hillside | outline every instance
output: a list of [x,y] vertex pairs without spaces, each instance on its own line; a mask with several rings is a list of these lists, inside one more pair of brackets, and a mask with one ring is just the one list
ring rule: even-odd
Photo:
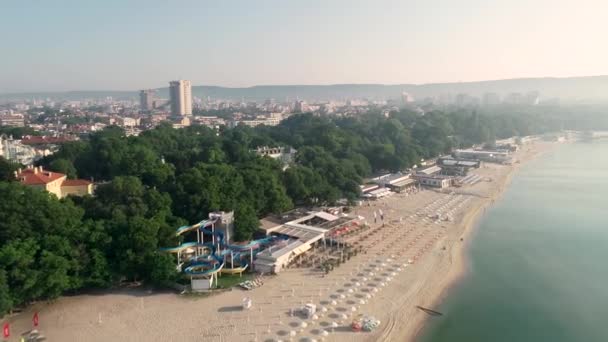
[[[449,93],[453,94],[466,93],[478,96],[486,92],[494,92],[504,95],[511,92],[518,92],[539,91],[544,99],[557,97],[565,101],[596,101],[604,102],[608,101],[608,76],[590,76],[588,77],[556,78],[526,78],[473,82],[451,83],[384,85],[380,84],[347,84],[325,85],[267,85],[242,88],[233,88],[214,86],[193,86],[193,95],[197,97],[207,97],[227,99],[262,100],[271,98],[281,101],[288,99],[322,100],[356,98],[381,99],[397,99],[404,90],[417,98],[421,98]],[[65,100],[94,99],[104,98],[110,96],[116,99],[124,99],[137,98],[138,91],[79,91],[0,94],[0,100],[10,100],[39,98],[49,98]],[[160,97],[168,97],[168,88],[161,88],[157,90]]]

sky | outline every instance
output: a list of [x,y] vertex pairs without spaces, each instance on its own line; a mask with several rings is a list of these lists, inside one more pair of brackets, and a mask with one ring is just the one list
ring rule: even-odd
[[235,87],[259,85],[304,84],[380,83],[384,84],[458,82],[526,77],[563,77],[608,74],[608,0],[238,0],[145,0],[52,0],[0,0],[0,93],[42,91],[97,90],[130,90],[164,87],[173,79],[190,79],[194,85],[213,85]]

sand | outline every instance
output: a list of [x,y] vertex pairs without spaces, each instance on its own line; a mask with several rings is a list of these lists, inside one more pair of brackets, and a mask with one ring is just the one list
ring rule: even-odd
[[[20,333],[30,330],[33,312],[40,311],[40,331],[51,341],[276,341],[280,340],[371,341],[412,341],[429,316],[416,306],[432,308],[442,299],[448,288],[467,271],[467,263],[464,251],[479,217],[501,194],[520,165],[508,166],[486,164],[473,172],[483,178],[480,182],[443,192],[428,190],[408,195],[400,194],[354,208],[356,215],[364,216],[372,228],[355,236],[350,236],[344,239],[362,246],[366,252],[358,254],[327,275],[310,268],[290,268],[278,275],[264,278],[264,285],[251,291],[236,289],[207,297],[187,297],[171,293],[151,292],[138,289],[111,291],[61,298],[51,303],[39,303],[3,320],[10,322],[13,336],[10,341],[17,341]],[[382,322],[374,332],[352,332],[349,326],[353,318],[359,315],[373,316]],[[551,143],[536,143],[525,147],[515,156],[523,162],[548,149]],[[319,312],[317,319],[304,319],[293,312],[308,301],[326,309]],[[253,307],[245,312],[239,308],[243,297],[252,298]],[[429,217],[438,213],[452,216],[450,222]],[[374,225],[373,211],[384,213],[384,225],[379,217]]]

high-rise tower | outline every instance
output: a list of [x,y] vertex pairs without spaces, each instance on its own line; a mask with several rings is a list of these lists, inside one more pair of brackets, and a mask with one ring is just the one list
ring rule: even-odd
[[173,116],[177,116],[192,115],[192,101],[191,86],[191,82],[187,80],[179,80],[170,82],[170,90],[171,112]]
[[140,90],[140,109],[143,111],[150,111],[154,109],[155,99],[155,91],[151,89]]

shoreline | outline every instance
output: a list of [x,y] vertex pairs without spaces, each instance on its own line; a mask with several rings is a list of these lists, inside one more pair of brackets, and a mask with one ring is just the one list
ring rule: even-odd
[[[319,339],[322,331],[330,331],[327,341],[408,341],[417,339],[427,323],[428,316],[418,309],[417,305],[432,308],[446,298],[455,284],[466,275],[469,266],[466,254],[484,212],[500,198],[521,166],[549,149],[554,144],[536,143],[524,147],[514,155],[520,162],[509,166],[488,164],[472,172],[483,178],[479,182],[446,191],[426,190],[412,194],[400,194],[353,208],[354,214],[371,220],[374,212],[381,209],[386,217],[386,223],[370,223],[370,228],[359,235],[346,238],[358,243],[364,250],[327,275],[316,269],[308,267],[286,269],[277,276],[264,278],[264,285],[251,291],[243,291],[237,288],[204,298],[189,298],[165,292],[136,289],[128,291],[108,291],[62,297],[51,303],[39,303],[3,320],[11,322],[13,332],[30,330],[32,313],[37,310],[42,318],[40,329],[49,340],[70,341],[201,341],[267,341],[288,340],[290,332],[297,330],[297,342],[305,337]],[[330,310],[314,321],[306,320],[307,328],[299,328],[305,320],[293,315],[291,310],[301,307],[304,302],[316,303]],[[361,314],[376,317],[382,322],[377,329],[368,333],[353,333],[349,326],[352,318]],[[245,311],[237,310],[244,296],[251,298],[254,304],[253,310]],[[448,222],[430,217],[439,212],[453,216]],[[357,303],[377,285],[379,291],[370,299]],[[380,286],[378,276],[388,276],[392,271],[393,280]],[[347,295],[357,281],[367,289]],[[335,331],[328,326],[337,321],[340,325]],[[371,268],[385,267],[373,275]],[[396,270],[395,263],[408,266]]]
[[[524,156],[518,163],[513,165],[509,172],[505,175],[500,184],[493,190],[491,194],[480,203],[466,213],[461,223],[462,231],[460,236],[464,240],[462,244],[451,244],[450,258],[452,261],[452,266],[447,274],[443,277],[441,289],[436,293],[435,298],[430,300],[429,307],[436,308],[444,302],[451,292],[466,276],[470,270],[470,260],[467,255],[474,237],[478,231],[479,226],[487,210],[495,205],[496,201],[501,199],[504,194],[508,189],[514,177],[522,166],[546,153],[554,145],[542,144],[543,148],[540,150],[537,149],[539,144],[535,144],[530,154]],[[423,316],[411,331],[405,332],[402,336],[404,341],[416,341],[421,337],[432,317]]]

